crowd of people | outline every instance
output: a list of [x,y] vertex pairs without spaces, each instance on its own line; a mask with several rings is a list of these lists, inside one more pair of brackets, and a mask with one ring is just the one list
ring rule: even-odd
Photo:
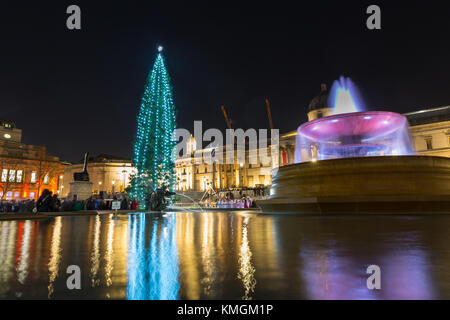
[[[124,194],[111,195],[108,199],[93,196],[83,201],[79,200],[75,197],[72,199],[59,199],[57,194],[54,194],[46,188],[36,202],[34,199],[20,200],[6,200],[0,201],[0,213],[28,213],[51,212],[64,212],[88,210],[112,210],[112,203],[115,201],[120,201],[120,210],[135,210],[139,209],[139,205],[137,201],[128,199]],[[255,188],[239,188],[241,189],[232,188],[215,193],[213,197],[207,197],[203,203],[205,207],[228,208],[244,209],[257,207],[255,200],[263,199],[267,193],[266,187],[257,187]],[[146,205],[151,209],[150,202],[151,198],[149,198]]]
[[257,208],[256,200],[260,200],[265,198],[268,193],[267,188],[263,187],[256,187],[254,188],[231,188],[213,193],[209,193],[203,202],[203,206],[211,208],[226,208],[224,209],[233,208],[239,209],[252,208]]
[[60,200],[57,194],[54,194],[46,188],[36,202],[34,199],[23,200],[19,201],[15,200],[6,200],[0,202],[0,213],[27,213],[50,212],[59,212],[63,211],[67,212],[71,211],[92,210],[112,210],[112,201],[121,201],[120,210],[134,210],[138,209],[138,204],[136,200],[131,201],[123,195],[115,195],[110,198],[112,199],[103,199],[99,197],[91,197],[82,201],[76,199],[78,198]]
[[23,213],[32,212],[33,208],[35,208],[36,204],[35,200],[33,199],[31,200],[26,200],[18,201],[14,200],[10,201],[1,201],[0,204],[0,213]]
[[231,200],[237,199],[241,199],[245,196],[247,196],[258,199],[263,199],[268,195],[268,191],[267,187],[259,186],[258,187],[250,188],[232,188],[224,190],[218,192],[219,196],[219,198],[227,198]]
[[256,201],[247,196],[245,196],[241,199],[220,199],[216,201],[215,206],[217,208],[235,208],[239,209],[250,208],[257,208]]

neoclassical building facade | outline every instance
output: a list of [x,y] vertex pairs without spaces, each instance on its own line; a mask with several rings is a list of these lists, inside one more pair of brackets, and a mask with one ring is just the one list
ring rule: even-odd
[[443,107],[428,109],[404,114],[408,119],[410,126],[412,136],[414,141],[416,152],[422,155],[428,155],[450,157],[450,106],[445,106]]
[[0,120],[0,200],[14,200],[37,199],[44,189],[48,189],[54,193],[58,193],[64,169],[68,164],[59,160],[59,158],[48,154],[45,146],[29,145],[22,143],[22,130],[16,127],[14,122],[7,120]]
[[234,154],[234,159],[233,163],[227,163],[226,158],[226,154],[228,146],[219,147],[214,149],[207,149],[197,150],[195,147],[195,141],[192,137],[187,146],[188,154],[186,157],[179,157],[176,161],[177,190],[184,191],[205,191],[211,187],[217,190],[232,188],[267,186],[271,184],[271,172],[274,161],[270,161],[263,163],[258,156],[261,152],[265,152],[268,158],[279,155],[272,154],[270,148],[251,150],[247,149],[245,152],[245,160],[239,161],[236,151]]
[[[102,193],[105,193],[109,195],[122,192],[130,185],[130,176],[134,174],[136,170],[132,167],[131,160],[106,154],[100,154],[100,155],[89,158],[87,169],[90,181],[93,183],[92,190],[93,194],[98,195]],[[59,191],[62,197],[66,197],[70,191],[70,182],[74,182],[74,172],[83,172],[83,161],[67,166],[62,177]]]

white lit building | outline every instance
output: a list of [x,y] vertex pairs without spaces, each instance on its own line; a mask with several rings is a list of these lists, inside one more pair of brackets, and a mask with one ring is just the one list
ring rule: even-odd
[[[92,190],[94,195],[103,192],[111,194],[122,192],[130,185],[130,176],[136,172],[135,168],[131,164],[131,160],[104,154],[89,158],[87,169],[90,181],[93,185]],[[74,181],[73,176],[74,172],[83,172],[83,163],[81,160],[80,163],[68,166],[64,171],[60,186],[60,194],[65,198],[69,192],[69,183]]]

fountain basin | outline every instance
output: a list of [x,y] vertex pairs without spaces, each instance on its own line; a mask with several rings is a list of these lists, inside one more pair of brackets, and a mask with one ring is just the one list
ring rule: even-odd
[[450,213],[450,158],[430,156],[390,156],[356,157],[298,163],[278,168],[277,174],[273,177],[271,194],[268,200],[259,201],[258,205],[266,212],[328,213],[430,213],[434,212],[443,213]]
[[308,122],[300,126],[297,131],[295,163],[317,160],[369,156],[394,155],[409,155],[414,153],[409,132],[407,119],[403,116],[397,113],[381,111],[371,111],[367,112],[357,112],[333,115]]

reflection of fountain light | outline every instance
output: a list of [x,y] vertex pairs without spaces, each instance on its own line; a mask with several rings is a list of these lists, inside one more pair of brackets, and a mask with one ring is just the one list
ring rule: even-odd
[[[307,286],[306,291],[310,295],[306,298],[315,300],[356,299],[370,299],[370,294],[363,281],[359,281],[359,272],[352,271],[352,267],[348,260],[337,255],[334,249],[329,250],[312,248],[314,249],[304,249],[300,252],[304,262],[302,270],[302,277]],[[362,287],[365,291],[359,292]]]
[[238,258],[239,266],[238,278],[242,281],[244,288],[245,292],[242,298],[244,300],[250,300],[253,298],[249,295],[254,292],[256,284],[256,280],[254,275],[255,269],[252,264],[251,260],[252,254],[249,244],[248,235],[248,222],[249,218],[245,216],[242,226],[242,241],[239,252],[239,260]]
[[17,273],[18,281],[22,284],[24,284],[28,274],[28,266],[29,254],[31,227],[32,222],[28,219],[25,223],[24,229],[24,233],[21,246],[20,259],[19,264],[17,269]]
[[430,271],[424,252],[416,249],[404,251],[400,250],[401,254],[387,253],[373,259],[379,263],[381,270],[381,290],[369,290],[366,285],[367,278],[371,276],[365,272],[368,265],[363,265],[354,261],[346,255],[342,255],[337,249],[333,248],[328,249],[304,248],[301,254],[304,265],[302,272],[302,278],[306,285],[307,299],[320,300],[360,300],[383,299],[407,300],[420,299],[433,299],[433,291],[430,285],[431,281],[429,277]]
[[91,267],[90,271],[91,283],[92,287],[96,286],[100,283],[100,279],[97,278],[98,270],[99,270],[100,258],[100,231],[101,223],[100,218],[97,214],[95,217],[94,235],[93,246],[91,256]]
[[[382,259],[380,266],[389,265],[389,268],[382,268],[382,287],[381,289],[382,299],[409,300],[427,300],[436,298],[434,288],[430,285],[432,281],[430,276],[432,273],[430,269],[429,257],[427,256],[426,252],[420,249],[409,249],[402,255],[391,253]],[[385,284],[383,288],[383,283]]]
[[54,289],[54,282],[58,274],[59,270],[59,266],[61,259],[61,234],[62,226],[61,217],[56,217],[54,222],[52,238],[51,242],[50,259],[48,265],[50,276],[49,274],[48,297],[49,299],[53,293]]

